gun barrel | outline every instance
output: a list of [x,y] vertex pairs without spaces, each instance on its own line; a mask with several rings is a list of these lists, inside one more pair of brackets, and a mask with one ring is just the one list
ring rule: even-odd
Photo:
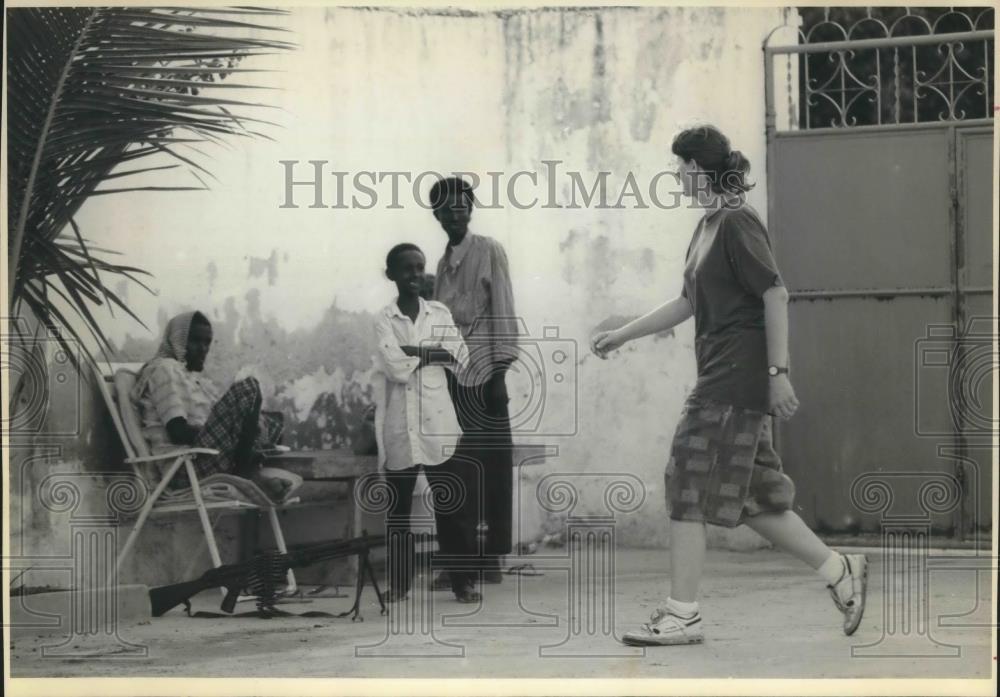
[[307,545],[288,551],[288,561],[290,567],[297,568],[321,561],[352,555],[367,550],[374,546],[385,545],[385,535],[366,535],[360,537],[330,542]]

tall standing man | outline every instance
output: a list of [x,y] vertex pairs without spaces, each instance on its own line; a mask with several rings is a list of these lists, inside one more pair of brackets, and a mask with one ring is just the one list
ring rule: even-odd
[[[518,324],[516,320],[507,257],[502,245],[493,239],[468,232],[475,199],[472,186],[462,178],[452,177],[437,181],[430,191],[430,203],[436,218],[448,236],[448,244],[437,268],[434,297],[448,307],[469,348],[469,359],[466,370],[454,378],[449,372],[449,387],[459,423],[464,433],[458,452],[479,463],[479,496],[482,504],[480,516],[487,528],[482,560],[483,582],[501,583],[502,557],[509,553],[512,545],[512,495],[513,479],[512,442],[505,374],[517,355]],[[439,579],[434,586],[442,585],[445,579]]]

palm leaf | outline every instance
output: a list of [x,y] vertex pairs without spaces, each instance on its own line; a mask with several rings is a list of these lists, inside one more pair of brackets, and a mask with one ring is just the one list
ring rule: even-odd
[[[245,59],[291,49],[293,44],[268,37],[282,31],[268,22],[285,11],[265,8],[97,8],[43,7],[11,9],[7,11],[9,296],[14,314],[25,305],[41,324],[62,337],[81,338],[67,320],[74,317],[104,352],[111,347],[90,306],[118,308],[139,320],[108,286],[105,277],[122,277],[137,282],[142,270],[106,262],[89,246],[73,220],[83,203],[94,196],[146,191],[178,191],[206,188],[200,173],[213,177],[201,151],[193,147],[196,157],[181,156],[170,145],[224,144],[227,138],[263,136],[249,128],[272,123],[245,113],[267,105],[231,97],[241,90],[259,89],[253,84],[220,83],[232,73],[251,75],[263,69],[239,67]],[[182,168],[196,180],[196,185],[169,179],[150,185],[149,178],[166,176],[162,171]],[[141,175],[134,185],[108,186]],[[69,225],[73,237],[64,236]]]

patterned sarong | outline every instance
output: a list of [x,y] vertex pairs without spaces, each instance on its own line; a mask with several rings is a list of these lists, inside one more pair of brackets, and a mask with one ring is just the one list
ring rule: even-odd
[[[257,453],[274,446],[280,438],[283,427],[281,414],[273,412],[261,412],[262,398],[259,382],[254,377],[248,377],[234,383],[213,406],[193,446],[218,450],[218,455],[197,455],[193,463],[198,477],[202,478],[218,473],[235,474],[251,478]],[[182,469],[174,479],[173,486],[178,487],[189,487],[188,477]]]

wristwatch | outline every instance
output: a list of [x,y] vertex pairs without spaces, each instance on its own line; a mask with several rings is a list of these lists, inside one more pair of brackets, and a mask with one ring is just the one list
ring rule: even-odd
[[788,374],[790,370],[786,367],[779,367],[774,365],[768,366],[768,376],[774,377],[780,374]]

